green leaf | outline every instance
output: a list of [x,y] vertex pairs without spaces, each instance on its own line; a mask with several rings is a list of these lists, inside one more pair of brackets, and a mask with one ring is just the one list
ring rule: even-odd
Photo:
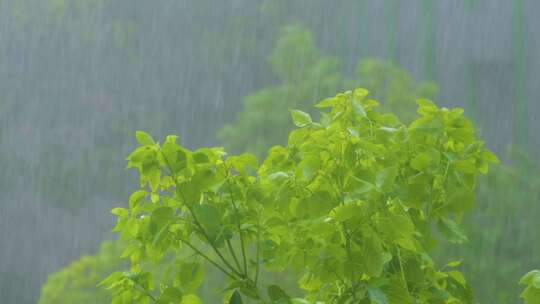
[[273,181],[282,181],[287,179],[290,178],[290,174],[289,174],[285,172],[280,171],[272,173],[268,176],[268,180]]
[[313,123],[310,115],[309,114],[299,110],[290,110],[293,122],[297,127],[304,127]]
[[448,200],[448,210],[456,212],[461,212],[470,210],[473,206],[475,199],[475,193],[473,190],[465,189],[454,189],[449,195]]
[[129,198],[129,206],[130,208],[134,208],[140,201],[148,195],[148,192],[147,192],[143,190],[138,190],[131,194]]
[[348,220],[354,217],[360,217],[364,216],[364,212],[362,210],[362,206],[359,204],[353,203],[352,203],[344,205],[340,205],[332,209],[330,213],[330,217],[335,220],[341,222],[343,222]]
[[247,153],[237,156],[232,156],[227,159],[228,164],[229,163],[236,169],[243,174],[246,174],[248,168],[255,169],[257,169],[257,159],[255,155],[248,153]]
[[368,288],[368,294],[369,298],[373,304],[390,304],[388,301],[386,296],[383,291],[379,288]]
[[353,95],[352,104],[355,114],[361,117],[367,117],[367,114],[362,104],[363,99],[370,93],[367,90],[360,88],[353,90]]
[[353,99],[358,102],[360,102],[364,100],[366,96],[370,95],[369,94],[369,92],[367,89],[361,88],[357,88],[353,90]]
[[457,160],[452,163],[452,167],[456,170],[465,173],[472,174],[476,173],[477,169],[474,160]]
[[193,294],[189,294],[183,296],[181,304],[203,304],[203,303],[199,297]]
[[457,267],[461,265],[462,263],[462,261],[460,260],[456,260],[458,261],[452,261],[447,263],[446,266],[449,267]]
[[229,301],[229,304],[242,304],[243,302],[240,293],[236,290],[235,290],[232,295]]
[[167,287],[161,294],[157,300],[157,304],[167,304],[174,303],[172,304],[178,303],[182,300],[183,296],[182,292],[179,288],[175,287]]
[[392,166],[379,171],[379,172],[376,177],[376,181],[375,183],[376,187],[383,191],[387,191],[391,189],[394,184],[396,178],[398,174],[398,169],[396,166]]
[[219,212],[217,208],[209,204],[198,204],[193,206],[193,210],[197,218],[200,223],[204,228],[211,239],[215,241],[218,234],[220,230],[221,222],[221,217]]
[[347,181],[344,189],[347,193],[351,193],[357,196],[361,196],[366,194],[370,192],[371,191],[376,189],[375,185],[367,181],[362,179],[355,176],[350,176]]
[[455,243],[463,243],[469,241],[463,230],[456,222],[448,218],[441,218],[439,222],[439,229],[442,233],[450,242]]
[[305,179],[311,179],[320,167],[320,159],[315,156],[311,155],[309,155],[302,160],[299,165],[299,171],[301,172],[301,176]]
[[122,216],[126,216],[130,213],[129,212],[127,209],[123,208],[113,208],[111,211],[111,213],[120,217]]
[[390,279],[389,283],[381,287],[381,288],[384,293],[389,304],[412,304],[416,302],[410,294],[406,287],[403,283],[402,279],[395,276]]
[[204,268],[201,263],[193,262],[180,262],[175,266],[178,271],[176,276],[182,287],[185,292],[194,292],[197,290],[204,280]]
[[141,145],[145,146],[146,145],[151,145],[155,144],[155,142],[150,135],[142,131],[136,131],[135,135],[138,143]]
[[163,238],[165,235],[165,233],[172,221],[169,221],[163,225],[155,235],[152,242],[152,246],[156,246]]
[[525,304],[540,304],[540,289],[529,286],[524,290],[520,296],[520,297],[524,299]]
[[208,156],[206,153],[202,152],[197,152],[192,154],[193,158],[196,163],[207,163],[210,161]]
[[426,171],[427,168],[432,165],[437,164],[440,160],[440,154],[438,151],[434,150],[430,150],[430,151],[419,153],[411,162],[411,167],[419,171]]
[[172,220],[173,219],[174,211],[171,207],[159,207],[153,211],[151,217],[153,222],[160,225],[160,226]]
[[363,250],[362,254],[364,261],[366,270],[368,275],[372,277],[379,277],[382,273],[385,259],[384,258],[384,254],[381,242],[379,238],[372,232],[371,235],[367,236],[364,242]]
[[167,135],[166,138],[165,143],[170,143],[175,144],[178,138],[178,136],[174,135]]
[[364,108],[361,104],[361,103],[355,100],[353,100],[353,108],[356,114],[359,116],[363,117],[367,117],[367,114]]
[[116,281],[123,277],[123,273],[119,271],[117,271],[112,273],[100,282],[97,286],[107,286],[112,284]]
[[283,303],[283,304],[287,303],[291,303],[290,298],[279,286],[275,285],[270,285],[267,290],[269,297],[273,302],[278,303]]
[[315,105],[315,107],[320,108],[325,108],[332,107],[336,105],[336,99],[332,97],[333,98],[327,98],[319,102]]
[[524,285],[532,285],[537,288],[540,288],[540,270],[532,270],[523,276],[520,281],[519,284]]
[[423,115],[428,115],[433,113],[437,111],[438,109],[436,105],[430,100],[426,99],[419,99],[418,98],[417,103],[419,106],[418,112]]
[[244,280],[245,281],[242,281],[240,286],[240,290],[242,293],[243,294],[255,300],[261,299],[260,298],[258,289],[252,281],[248,281]]
[[454,270],[448,272],[448,275],[458,282],[460,284],[463,286],[466,286],[466,281],[462,273],[458,271]]
[[497,164],[500,162],[497,156],[492,152],[488,150],[483,150],[481,154],[481,157],[488,162],[494,163]]

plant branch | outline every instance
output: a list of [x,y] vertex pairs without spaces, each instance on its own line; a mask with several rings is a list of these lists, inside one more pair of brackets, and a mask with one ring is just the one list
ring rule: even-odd
[[234,273],[240,277],[244,276],[230,264],[225,258],[220,251],[214,244],[199,221],[195,213],[191,207],[188,203],[183,193],[180,189],[177,179],[176,175],[172,169],[172,167],[169,162],[163,151],[160,151],[162,155],[170,173],[173,178],[176,188],[177,192],[181,195],[184,205],[188,210],[193,218],[195,224],[214,251],[226,266]]
[[233,259],[235,263],[239,270],[241,267],[238,260],[235,252],[231,244],[230,240],[226,240],[226,243],[230,253],[233,258]]
[[408,285],[406,279],[404,270],[400,253],[400,251],[399,247],[396,246],[398,258],[401,274],[403,282],[407,290],[408,292],[409,290]]
[[257,230],[256,249],[256,262],[255,281],[255,285],[257,286],[260,269],[260,244],[259,246],[260,238],[260,216],[258,216],[257,219]]
[[189,242],[188,241],[181,238],[177,238],[181,241],[187,245],[198,254],[209,262],[214,266],[220,270],[225,274],[231,278],[235,280],[237,279],[234,274],[228,271],[216,262],[214,261],[200,250],[193,245]]
[[137,289],[142,292],[148,297],[155,303],[157,302],[157,299],[148,291],[141,285],[138,283],[132,280],[136,287],[138,287]]
[[239,211],[236,205],[235,200],[232,189],[232,186],[229,179],[229,172],[227,168],[225,168],[226,170],[226,178],[229,190],[231,204],[232,204],[236,214],[236,222],[239,233],[240,238],[242,255],[244,271],[245,276],[247,276],[247,262],[245,250],[245,245],[243,233],[241,228],[240,221],[239,217],[240,217]]
[[[356,282],[355,280],[356,276],[352,256],[352,250],[350,230],[349,229],[345,222],[342,223],[344,232],[346,244],[347,258],[351,263],[350,270],[350,274],[351,288],[353,299],[357,302],[356,289]],[[341,175],[337,180],[339,189],[340,201],[340,205],[345,205],[344,191],[344,187],[342,177]],[[343,168],[343,156],[341,156],[339,162],[340,160],[339,166]]]

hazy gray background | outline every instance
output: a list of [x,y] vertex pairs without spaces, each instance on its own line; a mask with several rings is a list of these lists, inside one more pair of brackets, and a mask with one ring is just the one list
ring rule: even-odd
[[183,144],[192,147],[214,144],[216,131],[225,123],[232,121],[245,95],[276,81],[266,61],[281,25],[299,23],[313,31],[318,46],[327,54],[340,57],[344,73],[350,72],[360,57],[375,56],[393,60],[408,70],[415,78],[432,80],[440,86],[438,104],[464,107],[476,120],[490,147],[502,154],[510,143],[515,143],[537,155],[540,148],[540,137],[537,133],[540,111],[540,1],[532,0],[409,0],[361,1],[296,0],[286,1],[238,0],[223,1],[151,0],[0,0],[0,298],[6,303],[34,303],[48,273],[57,270],[82,254],[94,252],[102,240],[112,237],[113,216],[108,212],[111,207],[122,204],[136,184],[134,176],[125,170],[124,157],[134,144],[133,132],[138,129],[146,130],[157,138],[170,133],[179,134]]

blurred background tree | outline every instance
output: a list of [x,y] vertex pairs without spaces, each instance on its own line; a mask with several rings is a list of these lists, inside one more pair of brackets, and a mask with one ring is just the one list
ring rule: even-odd
[[218,137],[230,152],[251,152],[263,157],[263,152],[273,145],[286,143],[286,135],[293,126],[289,116],[284,114],[290,109],[301,109],[314,115],[312,108],[314,101],[322,99],[341,90],[360,86],[369,89],[372,97],[381,101],[383,110],[392,111],[403,114],[403,121],[410,122],[416,113],[409,111],[415,108],[417,98],[434,99],[437,93],[437,87],[434,83],[427,81],[416,82],[405,70],[388,61],[375,58],[364,58],[359,60],[354,75],[342,75],[341,63],[338,58],[323,55],[316,45],[311,32],[306,28],[299,26],[289,26],[282,29],[268,61],[278,80],[278,84],[258,91],[246,97],[234,123],[226,125],[218,131]]
[[47,282],[42,288],[39,304],[54,304],[58,303],[73,304],[100,303],[110,303],[112,298],[109,291],[97,287],[97,284],[112,272],[120,270],[126,266],[126,262],[121,259],[120,256],[123,250],[123,244],[120,242],[113,242],[107,241],[102,243],[100,251],[94,255],[86,255],[75,261],[59,271],[50,275]]

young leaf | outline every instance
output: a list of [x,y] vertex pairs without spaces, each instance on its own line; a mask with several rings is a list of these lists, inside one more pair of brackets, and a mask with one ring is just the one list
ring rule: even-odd
[[143,146],[147,145],[151,145],[155,144],[155,142],[150,135],[142,131],[136,131],[136,138],[138,143]]
[[445,235],[448,240],[449,241],[453,243],[463,243],[468,241],[468,239],[463,230],[456,222],[448,218],[441,218],[439,222],[439,228],[441,232]]
[[270,285],[267,290],[268,290],[268,294],[270,299],[274,302],[278,302],[283,304],[290,303],[290,298],[279,286],[275,285]]
[[313,123],[310,115],[309,114],[299,110],[290,110],[293,122],[297,127],[304,127]]
[[183,296],[182,292],[179,288],[175,287],[167,287],[161,294],[157,300],[157,304],[172,304],[177,303],[182,300]]

